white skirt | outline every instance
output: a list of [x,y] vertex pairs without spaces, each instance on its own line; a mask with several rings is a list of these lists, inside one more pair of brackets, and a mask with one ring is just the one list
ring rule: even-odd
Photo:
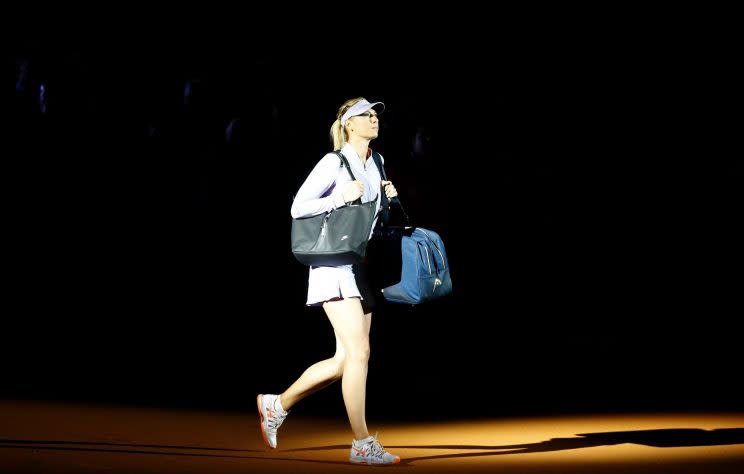
[[361,297],[351,265],[345,265],[334,267],[310,267],[309,271],[307,300],[306,305],[316,305],[324,302],[336,297],[348,298],[349,297]]

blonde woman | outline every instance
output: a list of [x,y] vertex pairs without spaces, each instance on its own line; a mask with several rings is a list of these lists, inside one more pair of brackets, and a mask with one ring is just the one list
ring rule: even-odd
[[[332,326],[336,341],[336,350],[333,357],[320,361],[306,369],[302,375],[281,394],[258,394],[257,401],[264,441],[271,448],[277,447],[277,431],[292,407],[302,399],[342,378],[342,394],[354,438],[350,451],[350,462],[358,464],[391,464],[400,462],[400,458],[387,452],[374,436],[369,433],[365,417],[366,383],[370,351],[369,338],[374,300],[366,275],[366,263],[356,265],[309,267],[307,306],[322,306]],[[331,127],[331,136],[334,150],[340,151],[346,158],[357,180],[352,181],[346,168],[341,165],[339,156],[329,152],[317,163],[300,188],[291,207],[291,215],[295,218],[321,214],[361,198],[361,202],[374,201],[382,191],[389,199],[398,195],[392,182],[382,180],[380,171],[375,164],[370,144],[379,134],[379,114],[385,109],[382,102],[370,102],[363,98],[347,100],[338,110],[337,118]],[[378,213],[381,199],[377,199]]]

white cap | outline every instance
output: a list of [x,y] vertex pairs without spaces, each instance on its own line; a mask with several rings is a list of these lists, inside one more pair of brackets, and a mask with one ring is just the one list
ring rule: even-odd
[[378,113],[382,113],[385,107],[383,102],[379,102],[369,103],[366,99],[362,99],[350,107],[343,115],[340,120],[342,128],[348,119],[354,116],[360,115],[372,108],[374,108]]

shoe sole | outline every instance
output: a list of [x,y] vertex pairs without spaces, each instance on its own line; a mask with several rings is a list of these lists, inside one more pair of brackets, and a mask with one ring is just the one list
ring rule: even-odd
[[257,406],[260,417],[260,425],[263,439],[266,445],[270,448],[275,450],[275,447],[270,444],[266,431],[265,431],[263,411],[261,405],[261,394],[259,394],[256,399],[257,401]]
[[380,466],[384,466],[389,465],[400,463],[400,458],[397,458],[390,463],[368,463],[365,461],[357,461],[350,459],[350,463],[358,465]]

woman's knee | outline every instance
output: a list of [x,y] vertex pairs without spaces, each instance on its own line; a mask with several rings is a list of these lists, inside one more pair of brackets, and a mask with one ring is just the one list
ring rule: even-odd
[[364,341],[354,345],[354,346],[347,349],[345,357],[348,361],[361,362],[365,363],[369,360],[370,354],[370,346],[368,341]]

